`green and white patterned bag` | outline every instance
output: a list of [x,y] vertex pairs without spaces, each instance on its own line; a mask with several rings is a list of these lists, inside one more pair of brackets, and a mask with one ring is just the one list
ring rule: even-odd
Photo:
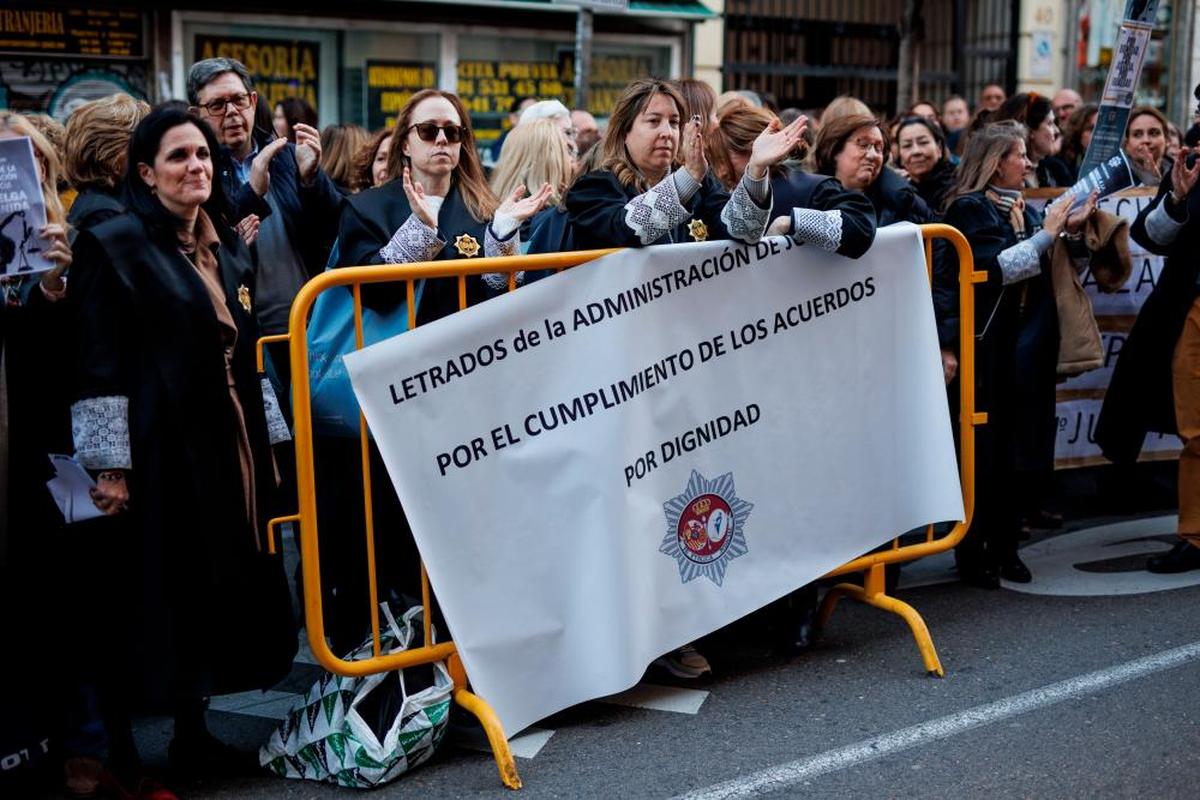
[[[326,672],[304,695],[259,751],[259,762],[280,776],[332,783],[343,787],[368,788],[382,785],[429,759],[445,735],[453,683],[443,662],[432,663],[432,684],[410,694],[406,686],[404,670],[360,678],[345,677]],[[416,605],[405,613],[399,624],[385,602],[380,604],[389,628],[381,631],[381,653],[396,653],[407,649],[422,636],[422,608]],[[370,658],[374,652],[370,638],[351,654],[347,660]]]

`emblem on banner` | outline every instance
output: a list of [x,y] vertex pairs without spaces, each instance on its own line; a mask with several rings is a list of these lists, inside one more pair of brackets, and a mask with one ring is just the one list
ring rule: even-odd
[[479,243],[475,238],[468,234],[462,234],[457,237],[455,241],[455,247],[458,253],[463,256],[469,258],[477,256],[480,251],[480,247]]
[[728,562],[748,552],[743,529],[753,505],[737,497],[732,472],[710,481],[693,469],[685,491],[663,504],[667,522],[667,531],[659,550],[676,560],[682,582],[686,583],[700,576],[707,577],[718,586],[722,585]]

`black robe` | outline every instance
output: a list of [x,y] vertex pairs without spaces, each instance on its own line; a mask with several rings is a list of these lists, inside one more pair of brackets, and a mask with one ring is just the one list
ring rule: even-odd
[[[246,510],[238,447],[237,418],[229,392],[221,327],[198,271],[170,238],[153,234],[140,217],[127,212],[78,235],[67,296],[76,319],[76,400],[120,395],[129,399],[130,496],[122,573],[109,576],[114,592],[123,592],[123,617],[96,620],[100,624],[124,625],[115,630],[131,658],[123,665],[129,686],[143,700],[158,705],[174,699],[268,688],[288,674],[297,645],[281,558],[265,554],[266,518],[256,521],[265,543],[260,553]],[[226,228],[217,253],[228,307],[238,330],[231,365],[253,456],[258,512],[266,514],[275,482],[260,381],[255,368],[256,322],[239,301],[239,288],[253,286],[249,254],[239,238]]]
[[884,166],[879,176],[864,192],[872,204],[876,212],[877,226],[881,227],[897,222],[910,222],[921,224],[935,221],[935,216],[914,186],[888,167]]
[[[982,191],[957,198],[948,208],[943,222],[959,229],[971,244],[975,269],[988,272],[988,280],[976,287],[975,303],[976,407],[989,415],[987,424],[977,429],[976,518],[980,525],[1015,551],[1019,512],[1018,499],[1028,498],[1031,482],[1045,478],[1053,468],[1058,334],[1057,314],[1049,272],[1048,252],[1042,256],[1040,274],[1004,287],[998,254],[1019,242],[1011,226]],[[943,247],[935,264],[935,307],[940,305],[939,325],[943,343],[957,344],[958,312],[958,261],[955,249]],[[1041,215],[1027,206],[1025,213],[1026,232],[1031,237],[1041,226]]]
[[[351,197],[344,203],[338,234],[336,267],[384,264],[379,252],[412,214],[401,180],[393,180],[381,186],[366,190]],[[466,206],[454,181],[438,213],[438,235],[445,244],[435,259],[439,261],[465,258],[456,247],[456,238],[467,233],[478,243],[482,257],[488,220],[476,220]],[[418,306],[417,323],[422,324],[459,311],[458,284],[456,277],[425,280]],[[371,308],[388,309],[405,301],[404,283],[363,287],[363,302]],[[489,294],[480,276],[466,277],[467,304],[471,305],[487,298]]]
[[792,209],[807,208],[820,211],[840,211],[842,221],[842,238],[836,253],[853,258],[858,258],[868,250],[873,242],[876,230],[876,222],[874,210],[867,198],[860,192],[847,190],[833,177],[811,174],[790,169],[785,173],[771,179],[773,205],[771,217],[786,216],[792,218]]
[[[597,170],[581,176],[571,187],[565,200],[572,243],[576,251],[620,247],[641,247],[642,243],[637,234],[625,223],[625,204],[643,192],[632,186],[624,187],[611,171]],[[685,206],[692,219],[700,219],[707,228],[707,240],[724,240],[732,238],[720,215],[730,197],[709,171]],[[695,241],[684,222],[651,244],[677,243]],[[673,180],[672,174],[663,180]]]
[[955,166],[947,159],[940,159],[933,168],[921,181],[914,184],[917,192],[926,205],[932,215],[931,219],[925,221],[932,222],[940,219],[944,211],[944,202],[955,186],[957,174]]
[[1150,212],[1164,202],[1172,184],[1169,171],[1162,179],[1158,193],[1153,201],[1140,212],[1131,229],[1132,238],[1148,251],[1167,257],[1157,284],[1143,305],[1122,349],[1107,390],[1094,435],[1105,456],[1116,463],[1130,463],[1138,458],[1147,432],[1177,433],[1172,372],[1173,354],[1191,306],[1200,290],[1197,285],[1200,275],[1200,223],[1200,192],[1193,190],[1187,198],[1188,221],[1171,244],[1164,246],[1156,243],[1146,234],[1145,221]]

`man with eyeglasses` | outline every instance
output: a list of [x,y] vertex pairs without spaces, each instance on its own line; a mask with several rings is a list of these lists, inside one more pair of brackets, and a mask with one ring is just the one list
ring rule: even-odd
[[[251,302],[263,334],[286,333],[291,303],[302,284],[323,269],[336,234],[342,196],[319,165],[321,152],[318,130],[298,123],[294,145],[268,131],[254,126],[258,98],[249,71],[238,60],[212,57],[193,64],[188,74],[187,92],[193,111],[214,129],[223,151],[214,165],[230,203],[234,222],[256,214],[261,223],[254,246],[258,269]],[[286,343],[267,345],[281,385],[276,394],[285,399],[290,376]]]

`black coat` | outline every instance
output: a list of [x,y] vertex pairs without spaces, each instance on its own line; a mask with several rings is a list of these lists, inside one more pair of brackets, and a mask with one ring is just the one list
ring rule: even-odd
[[805,173],[790,169],[785,173],[771,179],[773,203],[771,218],[785,215],[791,217],[794,208],[808,208],[820,211],[840,211],[842,223],[842,238],[837,253],[857,259],[871,247],[875,236],[876,226],[874,208],[862,193],[845,189],[837,179],[828,176]]
[[[622,186],[614,174],[607,170],[597,170],[581,176],[570,189],[565,200],[573,245],[578,250],[586,250],[619,247],[639,247],[643,244],[636,233],[625,223],[625,204],[643,192],[632,186]],[[691,218],[701,220],[707,228],[707,240],[724,240],[732,238],[720,216],[730,196],[709,172],[686,206]],[[686,223],[682,223],[651,244],[661,244],[693,241]],[[674,180],[669,174],[665,180]]]
[[[332,243],[336,235],[339,216],[344,197],[323,169],[318,168],[313,183],[307,187],[299,181],[295,145],[289,142],[272,158],[268,170],[270,176],[269,191],[274,197],[284,218],[287,230],[303,260],[309,277],[319,274],[326,265]],[[251,213],[264,220],[273,213],[266,199],[257,195],[248,183],[241,183],[233,163],[234,155],[223,147],[215,166],[229,205],[229,220],[232,225]],[[255,137],[260,149],[274,139],[257,133]]]
[[1187,198],[1188,221],[1171,244],[1165,247],[1154,242],[1146,233],[1145,221],[1150,212],[1164,202],[1172,184],[1169,171],[1162,179],[1158,194],[1152,202],[1140,212],[1131,229],[1133,240],[1151,252],[1166,256],[1164,267],[1156,285],[1142,307],[1121,352],[1109,384],[1095,431],[1095,438],[1106,457],[1112,461],[1128,463],[1137,460],[1147,432],[1177,433],[1172,376],[1172,363],[1175,346],[1182,332],[1189,310],[1197,295],[1197,281],[1200,276],[1200,221],[1200,192],[1193,190]]
[[[1042,256],[1040,274],[1004,287],[997,255],[1019,242],[1011,226],[982,191],[958,197],[948,208],[943,222],[959,229],[971,244],[975,269],[987,272],[988,280],[975,288],[975,376],[977,409],[988,414],[987,424],[977,430],[977,520],[988,535],[998,537],[1015,551],[1018,501],[1022,499],[1017,473],[1043,477],[1053,468],[1058,337],[1057,312],[1050,279],[1048,253]],[[938,316],[943,347],[957,344],[958,310],[958,258],[953,248],[943,248],[935,260],[935,308],[941,306]],[[1041,226],[1041,214],[1026,206],[1024,227],[1031,237]]]
[[935,221],[941,218],[944,211],[944,202],[954,188],[957,176],[956,167],[947,159],[940,159],[931,170],[920,182],[914,184],[918,194],[925,203],[933,218],[926,221]]
[[[383,264],[379,252],[412,214],[401,180],[393,180],[381,186],[363,191],[348,199],[343,208],[337,239],[338,256],[335,263],[337,267]],[[438,235],[444,244],[435,261],[466,258],[457,250],[455,242],[460,235],[468,234],[478,243],[482,257],[488,220],[476,220],[465,205],[456,183],[453,183],[438,213]],[[440,278],[425,280],[418,306],[417,322],[421,324],[446,316],[459,310],[457,278]],[[405,287],[402,282],[364,287],[363,302],[370,307],[380,309],[393,308],[405,300]],[[467,276],[467,304],[471,305],[487,298],[488,292],[479,275]]]
[[1069,188],[1075,183],[1078,169],[1070,165],[1063,159],[1056,156],[1042,158],[1035,170],[1039,188],[1053,188],[1058,187]]
[[[172,241],[152,234],[140,217],[127,212],[78,235],[67,296],[76,320],[76,399],[124,395],[129,399],[130,489],[128,539],[122,552],[126,570],[109,578],[115,591],[127,591],[128,679],[142,698],[160,704],[174,695],[201,696],[269,687],[288,673],[296,644],[282,562],[260,552],[246,514],[238,449],[237,418],[229,395],[222,332],[209,296],[195,268]],[[256,322],[239,301],[239,288],[253,286],[249,255],[238,237],[225,227],[218,255],[227,306],[239,330],[231,364],[254,461],[259,528],[263,533],[275,483],[260,383],[255,367]]]
[[923,224],[935,221],[935,215],[912,184],[892,170],[884,165],[879,176],[864,192],[872,204],[876,212],[877,226],[881,227],[897,222],[912,222],[918,224]]
[[71,206],[67,219],[68,224],[78,231],[90,228],[125,211],[125,206],[115,190],[111,192],[94,187],[85,187],[79,192]]

